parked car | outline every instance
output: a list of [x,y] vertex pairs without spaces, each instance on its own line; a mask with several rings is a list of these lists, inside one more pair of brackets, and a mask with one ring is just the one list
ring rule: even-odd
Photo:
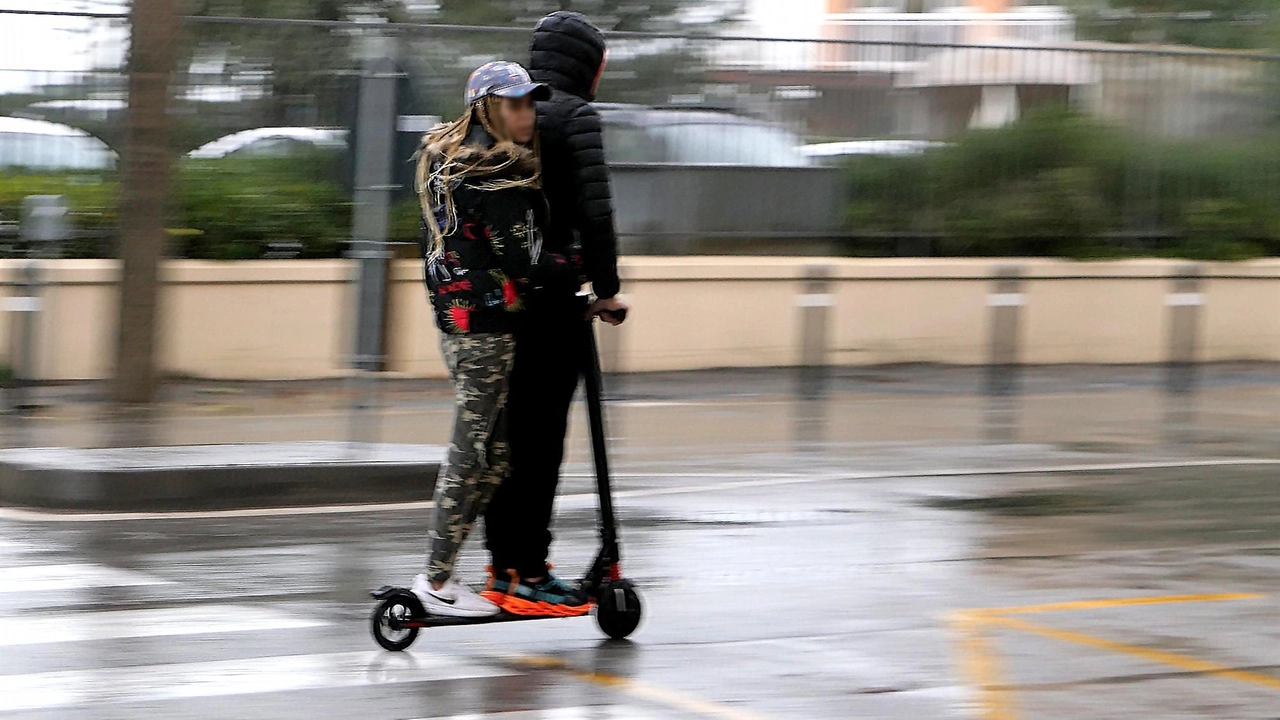
[[101,140],[82,130],[56,123],[17,117],[0,117],[0,168],[22,168],[39,171],[54,170],[75,170],[92,171],[109,170],[115,167],[116,154]]
[[733,165],[763,167],[802,167],[814,164],[796,149],[801,140],[795,133],[774,124],[724,111],[678,107],[651,107],[640,105],[599,103],[610,161],[616,163],[669,163],[689,165]]
[[877,139],[873,140],[856,140],[804,145],[797,149],[804,156],[824,164],[843,164],[848,158],[869,156],[896,157],[921,154],[930,149],[946,145],[940,142],[904,139]]
[[605,150],[613,175],[617,227],[624,254],[825,254],[836,250],[842,174],[837,168],[822,167],[799,151],[801,137],[782,126],[724,111],[600,103],[599,107],[605,134]]
[[206,144],[190,152],[188,156],[195,159],[216,159],[234,155],[239,156],[280,157],[315,148],[335,150],[345,150],[347,146],[347,131],[342,129],[302,127],[265,127],[246,130],[228,135]]

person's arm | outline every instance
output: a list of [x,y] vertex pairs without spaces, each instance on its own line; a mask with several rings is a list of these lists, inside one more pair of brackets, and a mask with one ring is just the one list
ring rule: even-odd
[[595,109],[585,102],[571,110],[566,125],[566,141],[573,169],[575,196],[578,206],[577,228],[581,239],[584,270],[595,295],[601,299],[611,299],[619,292],[620,284],[617,268],[617,241],[612,200],[610,176],[605,160],[600,119]]
[[524,192],[517,190],[479,191],[478,196],[479,217],[483,219],[486,234],[503,272],[514,280],[527,282],[533,287],[578,286],[578,269],[563,255],[542,251],[542,232],[536,227],[534,214]]

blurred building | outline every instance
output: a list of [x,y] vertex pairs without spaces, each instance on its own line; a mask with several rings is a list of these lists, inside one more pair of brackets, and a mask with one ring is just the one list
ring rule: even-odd
[[[824,7],[796,5],[801,17],[788,21],[789,34],[799,34],[803,27],[826,42],[727,46],[720,56],[715,75],[721,81],[773,86],[782,100],[791,99],[787,117],[804,125],[811,136],[838,138],[901,137],[943,140],[969,128],[1002,126],[1041,106],[1070,106],[1166,136],[1185,136],[1245,132],[1258,127],[1265,116],[1267,98],[1256,92],[1263,64],[1206,50],[1122,45],[1078,41],[1073,16],[1064,6],[1012,0],[827,0]],[[761,34],[770,31],[771,16],[757,14]]]

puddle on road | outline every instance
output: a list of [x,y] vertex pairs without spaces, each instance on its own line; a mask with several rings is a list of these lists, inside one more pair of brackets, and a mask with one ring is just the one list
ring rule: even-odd
[[936,498],[926,501],[929,506],[941,509],[987,512],[999,515],[1023,517],[1038,516],[1054,516],[1099,513],[1115,511],[1121,503],[1115,499],[1104,495],[1073,492],[1030,491],[983,497],[959,498]]

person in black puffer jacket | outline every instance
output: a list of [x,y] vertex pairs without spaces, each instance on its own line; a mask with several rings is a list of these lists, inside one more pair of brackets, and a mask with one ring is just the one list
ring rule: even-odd
[[580,14],[563,11],[546,16],[535,28],[531,44],[530,76],[552,88],[551,98],[538,104],[538,126],[544,165],[544,190],[552,210],[548,233],[549,250],[563,253],[579,239],[587,278],[591,282],[594,296],[601,301],[613,298],[618,294],[617,250],[609,172],[605,162],[600,117],[591,104],[605,64],[605,41],[600,31]]
[[574,293],[550,289],[531,293],[517,336],[508,405],[512,428],[511,444],[512,472],[497,490],[485,516],[486,544],[492,555],[495,590],[507,591],[512,573],[520,579],[515,592],[525,596],[531,587],[552,585],[567,593],[573,590],[548,571],[547,559],[551,539],[550,527],[568,423],[568,414],[582,369],[582,335],[590,330],[583,311],[617,325],[626,307],[618,298],[617,249],[609,174],[605,161],[600,118],[591,104],[606,61],[604,35],[581,14],[563,11],[544,17],[535,28],[531,43],[530,76],[553,89],[549,100],[538,102],[538,129],[543,167],[543,188],[551,210],[544,243],[548,252],[576,255],[573,248],[579,244],[582,265],[596,298],[588,309]]

